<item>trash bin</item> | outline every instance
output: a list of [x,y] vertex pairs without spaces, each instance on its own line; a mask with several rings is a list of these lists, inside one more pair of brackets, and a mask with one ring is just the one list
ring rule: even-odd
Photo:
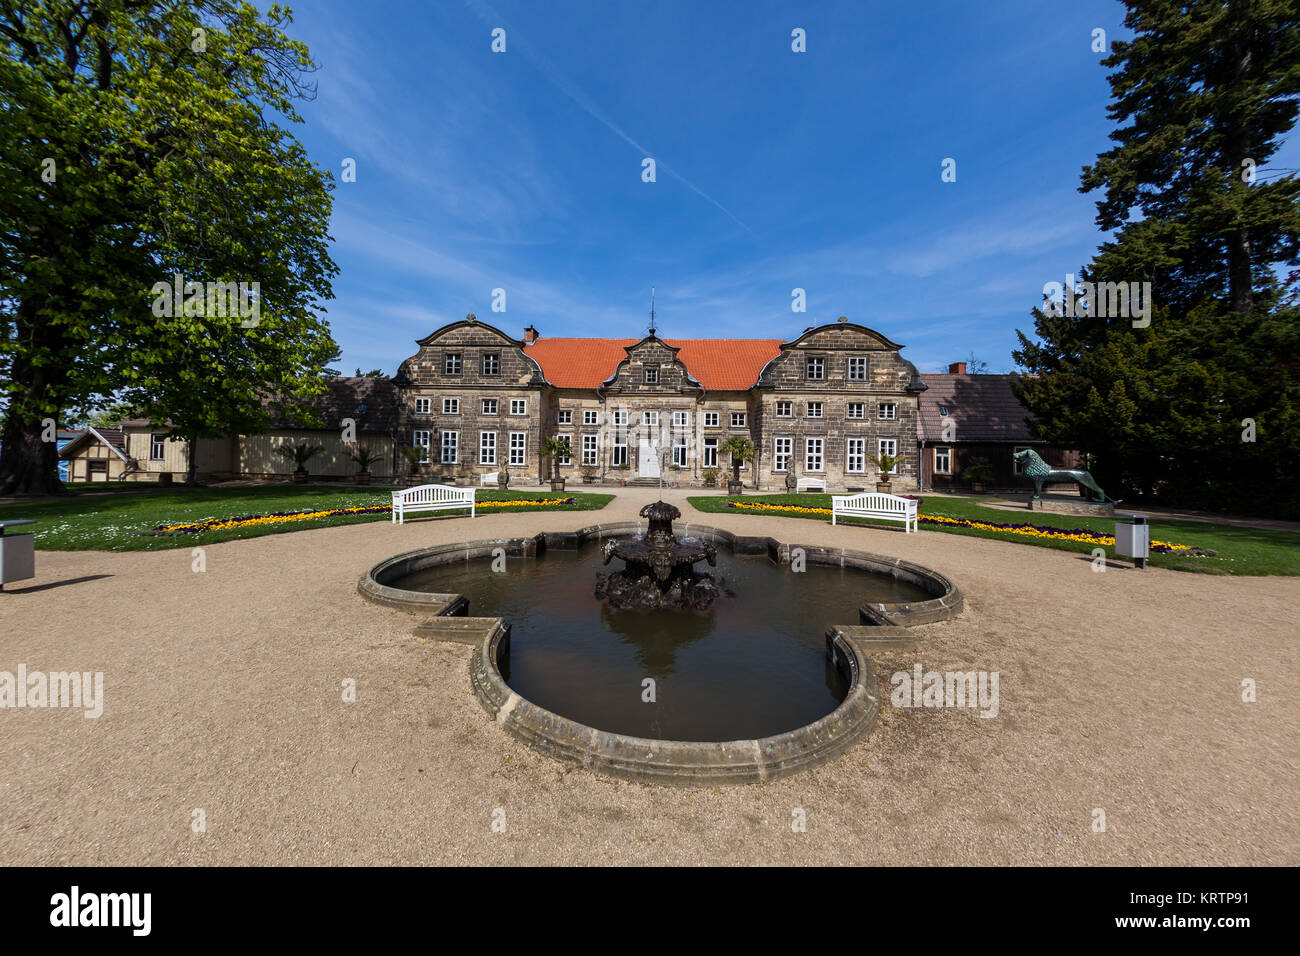
[[14,520],[12,521],[0,521],[0,590],[7,583],[31,579],[34,575],[34,534],[30,532],[13,534],[9,532],[10,528],[35,524],[33,520]]
[[1117,521],[1115,527],[1115,555],[1131,558],[1136,568],[1145,568],[1150,551],[1149,525],[1145,514],[1121,514],[1116,517],[1130,519],[1130,522]]

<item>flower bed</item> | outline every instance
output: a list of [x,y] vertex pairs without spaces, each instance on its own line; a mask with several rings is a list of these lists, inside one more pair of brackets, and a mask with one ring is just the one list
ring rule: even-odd
[[[378,505],[272,513],[261,515],[252,515],[226,519],[216,518],[194,523],[158,526],[154,532],[162,534],[196,534],[208,531],[238,528],[336,516],[378,514],[391,512],[391,505]],[[476,508],[507,507],[546,507],[573,504],[576,499],[569,497],[549,499],[489,499],[476,502]]]
[[[923,514],[918,516],[918,523],[999,532],[1022,536],[1114,546],[1114,536],[1082,528],[1068,529],[1040,526],[1027,523],[1005,523]],[[792,505],[776,505],[757,502],[729,502],[727,507],[745,511],[832,516],[832,508]],[[1151,540],[1150,544],[1151,552],[1166,553],[1188,549],[1186,545]]]

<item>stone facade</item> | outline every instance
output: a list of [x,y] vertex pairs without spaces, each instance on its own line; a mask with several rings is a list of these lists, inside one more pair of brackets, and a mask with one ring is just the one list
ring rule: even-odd
[[763,439],[757,464],[760,488],[783,487],[787,474],[824,479],[832,488],[872,488],[881,475],[871,459],[885,451],[899,460],[889,479],[897,490],[916,490],[918,475],[916,439],[918,396],[925,388],[915,367],[899,355],[900,346],[864,326],[841,323],[808,330],[794,341],[781,346],[780,354],[765,367],[754,390],[756,416]]
[[550,400],[539,366],[524,354],[523,343],[471,317],[438,330],[418,342],[419,352],[402,362],[394,382],[399,388],[397,438],[403,446],[426,446],[429,452],[422,473],[433,480],[450,481],[508,469],[513,476],[536,479],[542,476],[542,460],[539,455],[544,411]]
[[[924,388],[916,369],[898,354],[901,347],[866,327],[844,322],[818,327],[779,347],[764,367],[756,367],[745,388],[709,388],[678,355],[682,350],[652,334],[622,348],[623,357],[582,387],[556,386],[547,380],[542,364],[529,356],[529,346],[470,316],[419,340],[420,352],[403,362],[397,376],[400,441],[430,446],[428,477],[467,480],[507,465],[515,477],[549,477],[552,463],[538,456],[540,442],[553,435],[567,437],[573,453],[554,467],[560,476],[640,477],[697,482],[712,468],[723,482],[732,470],[724,445],[732,436],[751,440],[758,456],[741,472],[747,486],[783,490],[787,474],[822,478],[834,489],[873,487],[878,473],[870,458],[885,450],[900,459],[892,480],[899,491],[917,488],[917,396]],[[713,350],[725,358],[727,341],[717,341]]]

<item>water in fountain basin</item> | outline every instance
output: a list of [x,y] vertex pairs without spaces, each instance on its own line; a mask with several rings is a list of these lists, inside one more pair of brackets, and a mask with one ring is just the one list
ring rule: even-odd
[[[844,697],[845,681],[827,660],[824,634],[831,624],[859,624],[857,607],[866,602],[924,600],[923,591],[887,576],[812,565],[799,574],[762,558],[737,558],[723,550],[711,571],[725,592],[707,612],[611,609],[593,596],[593,580],[602,567],[599,547],[589,545],[578,551],[550,551],[536,559],[509,559],[504,572],[492,573],[487,562],[443,566],[392,583],[402,589],[462,593],[470,600],[470,615],[504,617],[512,626],[510,653],[500,666],[509,685],[524,698],[580,723],[618,733],[675,740],[726,740],[764,737],[793,729],[828,715]],[[643,702],[646,678],[654,679],[655,702]]]

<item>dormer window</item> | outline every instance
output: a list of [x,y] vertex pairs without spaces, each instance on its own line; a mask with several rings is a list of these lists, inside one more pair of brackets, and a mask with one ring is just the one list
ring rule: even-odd
[[645,368],[645,384],[659,384],[659,368]]

